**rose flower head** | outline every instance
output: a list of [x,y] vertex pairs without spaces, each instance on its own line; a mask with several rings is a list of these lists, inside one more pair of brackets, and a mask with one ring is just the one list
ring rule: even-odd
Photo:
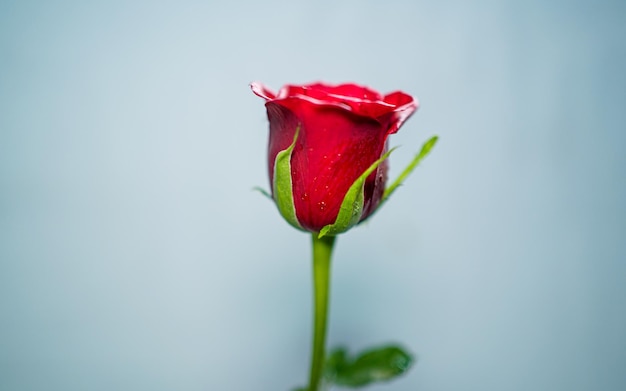
[[[386,159],[389,154],[387,147],[388,136],[396,132],[418,107],[417,102],[408,94],[398,91],[383,95],[369,88],[354,84],[331,85],[320,83],[301,85],[287,85],[275,93],[259,83],[251,83],[253,93],[265,100],[269,125],[268,165],[272,196],[284,218],[296,228],[325,235],[334,235],[344,232],[369,217],[400,182],[396,183],[386,191],[388,164]],[[414,161],[399,179],[403,179],[418,163]],[[436,137],[427,142],[432,147]],[[420,158],[428,152],[421,149]]]

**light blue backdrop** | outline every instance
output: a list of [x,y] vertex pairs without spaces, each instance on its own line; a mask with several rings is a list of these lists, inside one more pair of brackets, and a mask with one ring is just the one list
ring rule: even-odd
[[386,92],[399,88],[420,98],[421,109],[390,142],[402,146],[392,157],[392,177],[431,134],[440,134],[440,144],[372,222],[341,237],[336,251],[329,339],[357,350],[388,341],[400,341],[419,356],[419,362],[405,378],[370,390],[619,391],[626,389],[626,76],[626,3],[617,1],[483,1],[472,1],[162,2],[0,1],[0,390],[143,390],[278,391],[304,384],[308,366],[311,297],[308,237],[283,223],[272,204],[250,188],[267,184],[265,160],[267,128],[263,102],[248,90],[248,83],[257,79],[277,90],[283,83],[356,81]]

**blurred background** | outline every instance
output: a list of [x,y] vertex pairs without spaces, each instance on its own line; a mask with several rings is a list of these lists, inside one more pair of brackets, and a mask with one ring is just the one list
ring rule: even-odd
[[626,108],[626,3],[618,1],[326,1],[256,2],[170,1],[20,1],[0,1],[0,390],[287,390],[307,383],[311,329],[310,237],[291,228],[280,218],[273,204],[250,188],[257,185],[269,188],[266,172],[267,122],[262,100],[251,93],[247,84],[258,80],[276,90],[286,83],[354,81],[385,92],[400,89],[418,97],[422,107],[390,142],[401,147],[390,159],[394,178],[431,134],[440,135],[438,146],[372,221],[340,237],[334,257],[329,345],[346,344],[353,352],[388,342],[400,342],[418,356],[418,363],[405,377],[367,390],[604,390],[626,390]]

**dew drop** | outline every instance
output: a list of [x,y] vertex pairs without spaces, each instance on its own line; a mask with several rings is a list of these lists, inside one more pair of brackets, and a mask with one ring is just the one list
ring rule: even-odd
[[323,201],[319,202],[318,204],[321,211],[325,210],[326,206],[326,203]]

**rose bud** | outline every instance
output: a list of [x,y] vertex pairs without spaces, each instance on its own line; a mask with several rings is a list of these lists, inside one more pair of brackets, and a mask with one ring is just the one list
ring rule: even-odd
[[251,88],[254,93],[265,100],[269,125],[268,165],[272,196],[284,218],[296,228],[326,235],[335,235],[346,231],[372,214],[391,191],[385,192],[388,167],[387,160],[387,140],[389,135],[396,132],[419,106],[411,96],[399,91],[384,95],[365,87],[353,84],[331,85],[319,83],[304,85],[286,85],[275,94],[260,83],[252,83]]

